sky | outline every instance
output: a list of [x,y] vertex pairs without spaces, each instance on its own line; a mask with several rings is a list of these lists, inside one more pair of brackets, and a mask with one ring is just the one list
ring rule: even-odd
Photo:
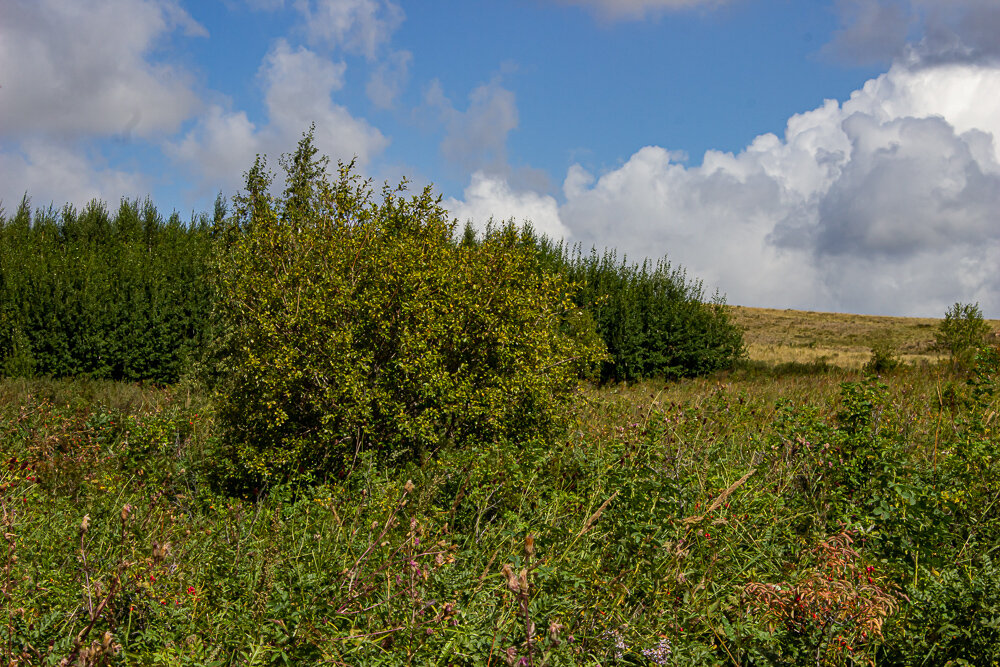
[[1000,6],[995,0],[124,0],[1,0],[0,5],[0,202],[9,216],[27,193],[35,207],[150,197],[162,211],[209,211],[218,192],[231,199],[258,153],[275,169],[312,123],[318,148],[335,162],[355,160],[358,172],[380,183],[408,179],[414,189],[431,184],[459,223],[513,219],[587,249],[612,247],[629,260],[666,258],[735,305],[939,318],[953,302],[978,302],[987,317],[1000,317]]

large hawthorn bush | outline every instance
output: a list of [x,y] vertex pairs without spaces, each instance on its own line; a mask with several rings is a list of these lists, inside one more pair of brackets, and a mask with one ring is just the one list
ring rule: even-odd
[[336,179],[327,178],[327,159],[318,157],[309,132],[292,155],[282,159],[287,184],[281,197],[268,196],[272,177],[261,157],[247,174],[246,191],[236,199],[235,214],[222,236],[218,270],[217,406],[237,474],[265,480],[306,472],[322,475],[344,471],[361,451],[371,451],[388,458],[426,455],[445,444],[461,445],[474,439],[527,438],[548,434],[559,424],[560,407],[582,368],[603,358],[599,339],[565,323],[574,315],[569,284],[559,274],[543,269],[533,249],[522,244],[514,227],[500,228],[474,247],[458,244],[453,223],[429,188],[416,195],[406,195],[404,185],[383,188],[380,196],[347,165],[341,164]]

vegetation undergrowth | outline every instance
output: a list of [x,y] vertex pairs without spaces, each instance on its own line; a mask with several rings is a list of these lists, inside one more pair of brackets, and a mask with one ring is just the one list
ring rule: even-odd
[[494,664],[822,664],[991,664],[999,659],[1000,578],[993,562],[999,535],[995,428],[997,352],[987,348],[969,376],[901,368],[880,378],[831,373],[769,377],[731,375],[674,384],[643,383],[585,390],[578,396],[568,432],[550,445],[540,439],[481,441],[393,468],[380,465],[375,452],[363,453],[346,479],[335,484],[272,487],[266,494],[232,497],[211,482],[220,431],[199,391],[79,382],[3,381],[0,499],[2,521],[0,655],[7,664]]

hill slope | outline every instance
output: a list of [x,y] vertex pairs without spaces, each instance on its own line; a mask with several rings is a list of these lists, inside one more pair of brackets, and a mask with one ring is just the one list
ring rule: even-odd
[[[876,316],[730,306],[734,321],[745,329],[745,339],[751,360],[776,364],[788,362],[810,363],[824,359],[828,364],[848,368],[859,368],[870,358],[872,342],[883,339],[891,340],[905,363],[935,362],[946,357],[934,348],[935,336],[941,319]],[[1000,331],[1000,320],[988,320],[993,331]]]

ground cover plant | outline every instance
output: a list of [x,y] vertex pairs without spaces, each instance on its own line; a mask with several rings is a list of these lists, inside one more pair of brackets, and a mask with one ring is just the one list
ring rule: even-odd
[[1000,589],[992,557],[998,543],[996,440],[996,350],[985,350],[971,375],[906,368],[877,379],[846,371],[772,377],[736,374],[666,385],[651,383],[583,391],[568,431],[550,445],[538,439],[482,441],[392,468],[364,455],[344,481],[305,487],[277,486],[258,497],[233,497],[213,484],[211,468],[221,435],[204,394],[186,387],[156,389],[90,381],[4,381],[0,515],[4,523],[0,653],[7,664],[69,664],[944,664],[953,659],[988,665],[997,660]]

